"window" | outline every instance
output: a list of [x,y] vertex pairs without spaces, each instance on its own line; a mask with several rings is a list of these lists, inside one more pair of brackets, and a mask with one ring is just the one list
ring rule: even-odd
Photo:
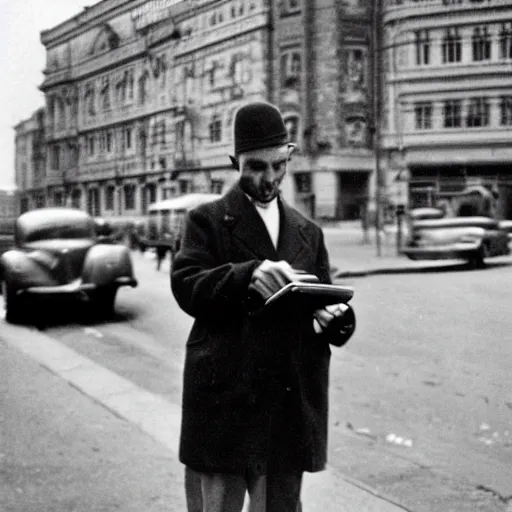
[[135,209],[135,192],[136,194],[135,185],[133,184],[128,184],[124,186],[124,203],[125,209],[130,210]]
[[447,100],[444,105],[444,127],[448,128],[461,127],[461,100]]
[[90,156],[93,156],[95,153],[95,143],[94,136],[89,136],[88,139],[88,151]]
[[177,150],[181,150],[183,148],[184,144],[184,139],[185,125],[184,121],[178,121],[175,125],[175,142],[176,148]]
[[472,40],[472,46],[473,60],[476,61],[491,60],[491,39],[487,25],[483,27],[475,27],[473,31]]
[[417,130],[424,130],[432,128],[432,105],[429,101],[415,104],[415,125]]
[[428,29],[415,32],[416,63],[418,65],[425,65],[429,64],[430,60],[430,38]]
[[127,127],[125,130],[125,140],[126,148],[129,149],[132,147],[132,128]]
[[61,169],[60,168],[60,147],[58,146],[52,146],[51,151],[51,168],[55,170]]
[[152,127],[151,132],[151,141],[153,146],[157,145],[158,141],[158,132],[159,128],[157,123],[155,122]]
[[458,28],[450,28],[446,30],[442,43],[442,59],[443,63],[461,62],[461,37]]
[[501,120],[500,125],[512,126],[512,96],[504,96],[501,98],[500,105]]
[[284,121],[288,134],[288,141],[294,143],[298,143],[299,133],[299,116],[294,114],[295,115],[291,115],[285,116]]
[[73,209],[74,208],[80,209],[81,205],[81,191],[78,189],[74,189],[72,193],[71,201]]
[[221,120],[219,115],[214,115],[209,125],[209,130],[210,142],[214,143],[215,142],[220,142],[222,138],[222,125]]
[[100,152],[104,152],[106,148],[106,140],[105,133],[103,132],[101,132],[99,136],[99,148]]
[[489,124],[490,108],[488,99],[483,97],[479,97],[470,99],[468,107],[467,124],[468,127],[475,127],[488,126]]
[[223,180],[218,180],[212,179],[211,181],[210,192],[214,194],[222,194],[223,187],[224,183]]
[[165,146],[166,140],[166,125],[165,120],[161,120],[159,124],[159,132],[160,144],[161,146]]
[[105,209],[108,210],[114,210],[115,187],[114,185],[113,185],[108,185],[105,190]]
[[106,148],[109,153],[112,151],[112,131],[111,133],[110,131],[106,133]]
[[104,77],[102,81],[101,89],[100,90],[102,105],[103,110],[109,110],[110,108],[110,92],[109,79],[108,77]]
[[87,202],[88,213],[93,216],[100,216],[100,211],[99,190],[96,188],[88,189]]
[[129,69],[127,73],[127,93],[128,99],[133,99],[134,85],[134,76],[133,69]]
[[296,189],[297,193],[302,194],[310,194],[312,191],[312,186],[311,173],[302,172],[295,174],[295,181]]
[[191,192],[192,187],[191,185],[191,181],[187,179],[179,179],[178,182],[179,193],[182,194],[186,194],[190,192]]
[[501,29],[499,37],[500,47],[500,59],[512,59],[512,22],[504,23],[501,25]]
[[281,54],[281,87],[289,87],[293,88],[300,85],[301,77],[301,53],[298,51],[288,51]]
[[54,193],[54,205],[57,206],[64,206],[63,193],[59,191]]

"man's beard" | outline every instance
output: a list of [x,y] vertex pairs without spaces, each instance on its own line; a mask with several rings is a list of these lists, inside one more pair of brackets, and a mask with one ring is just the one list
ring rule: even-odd
[[279,189],[280,181],[276,181],[271,184],[263,184],[259,187],[256,187],[253,182],[249,179],[242,177],[240,179],[240,186],[243,191],[253,199],[256,201],[264,204],[269,203],[276,198],[279,194]]

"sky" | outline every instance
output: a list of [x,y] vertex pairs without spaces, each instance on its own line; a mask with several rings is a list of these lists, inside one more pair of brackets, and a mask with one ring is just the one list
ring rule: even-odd
[[38,87],[43,81],[43,71],[46,60],[44,47],[40,42],[40,32],[56,25],[80,12],[85,6],[95,4],[98,0],[0,0],[0,88],[2,111],[0,118],[0,187],[14,185],[14,126],[20,121],[29,117],[38,108],[44,105],[43,96]]

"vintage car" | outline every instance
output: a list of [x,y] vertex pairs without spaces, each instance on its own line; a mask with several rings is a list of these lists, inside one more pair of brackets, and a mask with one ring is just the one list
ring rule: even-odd
[[492,195],[485,187],[475,186],[466,189],[455,197],[452,201],[454,215],[448,215],[440,209],[434,208],[420,208],[411,210],[409,217],[409,238],[402,252],[412,260],[457,259],[462,259],[467,261],[476,268],[484,268],[486,258],[509,254],[509,233],[505,226],[506,221],[501,222],[493,217],[493,200]]
[[130,253],[127,247],[123,245],[98,243],[97,228],[93,218],[83,211],[69,208],[44,208],[24,213],[16,220],[14,238],[14,247],[0,256],[0,277],[7,321],[13,323],[20,323],[30,310],[25,305],[30,299],[67,298],[72,297],[85,300],[94,314],[104,317],[112,314],[118,288],[122,286],[138,286],[133,271]]

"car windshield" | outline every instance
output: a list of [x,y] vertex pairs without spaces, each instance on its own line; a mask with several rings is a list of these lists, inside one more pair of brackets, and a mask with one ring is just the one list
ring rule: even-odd
[[36,229],[31,230],[31,232],[26,234],[24,238],[25,243],[53,239],[86,239],[94,237],[94,228],[90,223],[86,222],[82,223],[75,223],[72,225],[60,225],[42,226]]

